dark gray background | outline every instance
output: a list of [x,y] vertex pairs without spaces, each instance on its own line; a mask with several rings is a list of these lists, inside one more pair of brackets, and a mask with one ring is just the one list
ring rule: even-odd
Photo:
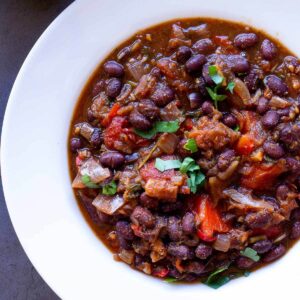
[[[5,109],[9,94],[18,72],[27,55],[34,44],[39,37],[47,27],[60,13],[64,9],[74,1],[70,0],[0,0],[0,115],[1,129]],[[50,289],[36,271],[28,259],[17,238],[9,218],[2,190],[2,183],[1,182],[0,195],[0,300],[13,299],[22,300],[26,299],[33,300],[59,299],[51,289]]]

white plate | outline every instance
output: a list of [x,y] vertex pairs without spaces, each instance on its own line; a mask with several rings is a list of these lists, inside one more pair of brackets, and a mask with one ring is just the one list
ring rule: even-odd
[[41,275],[60,297],[67,299],[92,299],[109,297],[115,299],[184,299],[232,299],[236,298],[243,299],[286,296],[287,290],[290,295],[297,294],[300,277],[299,259],[297,253],[300,249],[300,244],[296,245],[283,259],[254,273],[249,277],[235,280],[218,290],[212,290],[203,285],[171,285],[134,271],[124,264],[114,262],[111,254],[100,242],[83,219],[72,193],[68,171],[67,154],[67,138],[71,116],[77,99],[84,85],[95,68],[110,50],[138,30],[159,22],[177,17],[208,16],[240,20],[264,29],[273,35],[277,36],[296,53],[300,54],[300,41],[298,37],[300,2],[291,0],[282,1],[198,0],[185,1],[181,0],[101,0],[77,1],[61,14],[44,33],[30,53],[19,74],[11,94],[4,119],[1,157],[3,186],[9,212],[16,232],[28,256]]

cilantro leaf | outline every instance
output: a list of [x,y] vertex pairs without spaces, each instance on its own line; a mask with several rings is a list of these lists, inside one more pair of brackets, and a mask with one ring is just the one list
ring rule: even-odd
[[171,133],[176,132],[179,128],[179,122],[177,121],[159,121],[155,123],[155,127],[157,132],[164,132]]
[[184,174],[188,172],[189,171],[194,172],[192,171],[200,170],[200,167],[196,164],[194,159],[190,157],[186,157],[182,163],[180,168],[180,172]]
[[260,257],[255,250],[249,247],[246,247],[245,250],[240,251],[241,255],[245,257],[249,258],[255,262],[258,262],[260,259]]
[[94,189],[99,188],[101,187],[97,184],[91,181],[90,176],[88,175],[83,175],[81,178],[82,183],[87,187],[90,188]]
[[157,133],[162,132],[160,133],[166,132],[171,133],[176,132],[179,128],[179,122],[177,121],[157,121],[151,129],[147,131],[143,131],[138,129],[134,129],[135,133],[140,136],[144,138],[149,139],[153,138]]
[[207,279],[204,283],[210,287],[216,289],[225,284],[230,280],[229,276],[220,276],[220,274],[227,270],[229,268],[229,264],[228,264],[224,266],[211,273]]
[[206,89],[208,92],[211,98],[214,102],[216,108],[218,108],[218,101],[222,101],[226,99],[228,97],[225,95],[220,95],[218,94],[218,90],[219,86],[217,86],[213,89],[209,88],[211,87],[206,87]]
[[198,188],[199,187],[203,185],[205,181],[205,175],[199,171],[200,172],[194,172],[190,173],[190,175],[187,181],[189,187],[191,191],[191,192],[195,194],[197,192]]
[[240,127],[237,125],[233,130],[237,132],[240,131]]
[[155,164],[155,168],[162,172],[166,170],[173,169],[177,169],[181,167],[181,162],[178,160],[163,160],[159,158],[156,158]]
[[198,149],[195,139],[188,139],[186,143],[184,144],[183,148],[191,152],[192,153],[194,153],[198,151]]
[[233,90],[235,86],[235,84],[232,80],[231,82],[229,82],[226,88],[226,90],[229,90],[231,94],[233,94]]
[[115,181],[111,181],[111,182],[104,186],[103,185],[102,192],[105,195],[111,195],[111,196],[116,194],[117,192],[117,185]]
[[169,283],[173,283],[178,281],[178,279],[170,277],[166,278],[165,277],[164,281]]
[[224,81],[224,77],[219,74],[218,71],[217,67],[214,65],[212,65],[208,67],[208,69],[209,75],[216,85],[220,85]]

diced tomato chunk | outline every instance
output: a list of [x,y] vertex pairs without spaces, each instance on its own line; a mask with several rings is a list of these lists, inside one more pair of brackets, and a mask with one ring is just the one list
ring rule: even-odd
[[238,154],[243,155],[250,155],[253,151],[255,147],[254,141],[252,137],[248,134],[245,134],[240,137],[236,146],[236,150]]
[[286,170],[285,166],[283,162],[279,161],[278,163],[270,165],[268,164],[259,164],[252,166],[252,168],[248,174],[243,176],[241,180],[241,184],[242,186],[250,189],[259,190],[264,190],[272,186],[277,177],[281,174]]
[[107,115],[103,120],[101,124],[103,126],[107,127],[111,122],[113,118],[117,115],[118,111],[120,108],[121,107],[119,103],[115,103],[112,107],[108,114]]
[[213,241],[215,232],[221,233],[225,233],[229,231],[229,227],[221,218],[217,209],[214,207],[210,198],[208,195],[201,195],[196,198],[195,204],[195,208],[196,216],[200,224],[198,230],[198,234],[199,238],[205,241]]
[[261,235],[266,235],[267,237],[272,239],[278,237],[283,231],[282,225],[278,224],[265,229],[259,228],[254,229],[252,235],[252,236]]

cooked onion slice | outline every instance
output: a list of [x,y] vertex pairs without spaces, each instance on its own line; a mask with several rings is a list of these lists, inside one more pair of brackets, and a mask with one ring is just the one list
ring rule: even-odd
[[125,203],[124,198],[119,195],[112,196],[108,196],[101,194],[99,194],[93,201],[92,203],[96,208],[98,210],[109,215],[113,215],[118,209],[122,207]]

